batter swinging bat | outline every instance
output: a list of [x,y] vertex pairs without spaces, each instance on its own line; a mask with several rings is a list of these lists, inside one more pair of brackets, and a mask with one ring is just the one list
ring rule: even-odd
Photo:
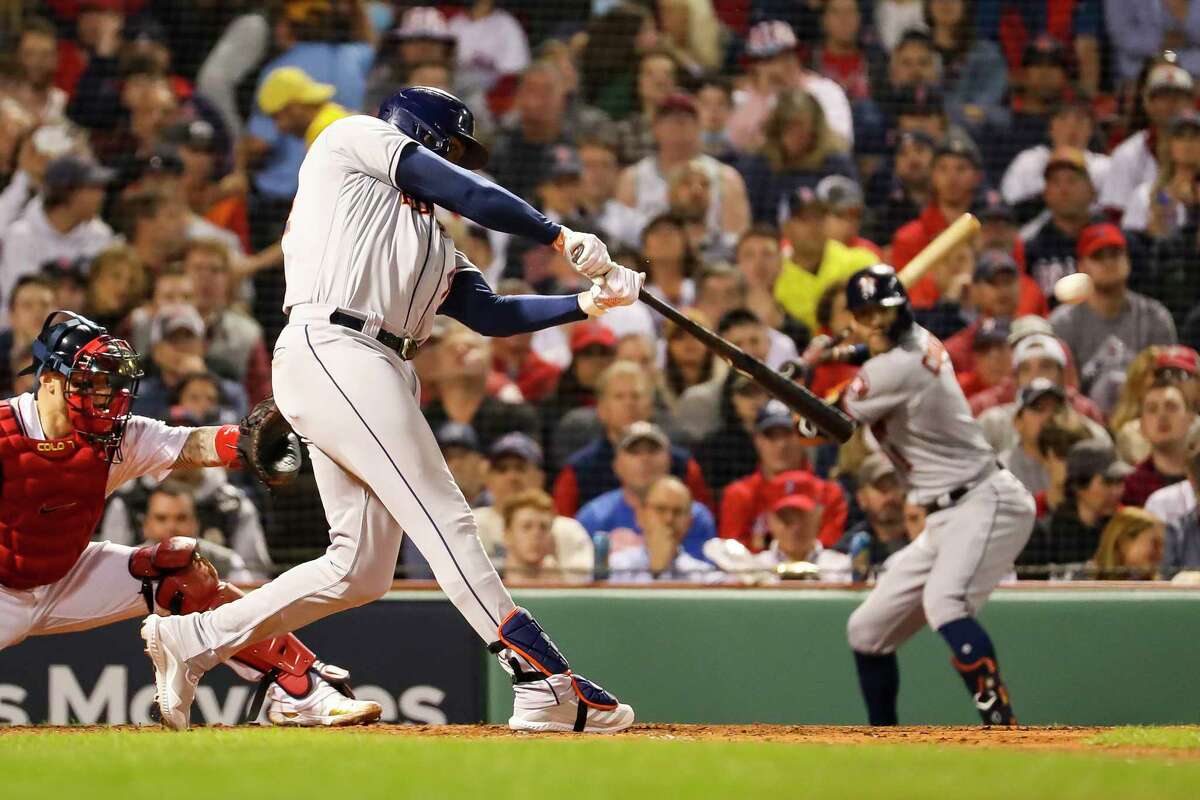
[[748,376],[771,395],[808,420],[822,433],[840,443],[845,442],[854,433],[855,423],[839,409],[823,401],[806,388],[791,381],[717,334],[697,323],[643,288],[640,292],[639,299],[723,358],[736,370]]
[[897,277],[906,289],[910,288],[960,244],[975,236],[981,228],[979,220],[971,213],[964,213],[915,256],[909,262],[899,273]]

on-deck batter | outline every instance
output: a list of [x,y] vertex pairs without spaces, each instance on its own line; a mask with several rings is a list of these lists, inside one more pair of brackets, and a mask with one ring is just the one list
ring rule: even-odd
[[[633,723],[632,709],[570,670],[567,663],[528,612],[515,606],[478,540],[473,515],[455,484],[420,408],[418,378],[407,360],[431,331],[434,314],[447,314],[485,335],[505,336],[578,320],[635,301],[645,276],[611,264],[603,242],[556,225],[507,191],[467,171],[484,165],[487,151],[472,138],[473,118],[462,101],[438,90],[418,87],[397,92],[380,109],[379,118],[353,116],[332,123],[314,142],[299,172],[299,188],[283,241],[288,321],[274,351],[273,380],[276,402],[298,433],[306,438],[332,541],[323,557],[298,566],[244,598],[213,611],[174,619],[148,618],[143,630],[166,692],[158,697],[166,724],[183,729],[199,675],[246,642],[295,629],[334,612],[374,600],[389,590],[403,535],[409,535],[430,564],[441,587],[513,677],[515,698],[511,727],[530,730],[616,731]],[[574,267],[597,282],[590,291],[566,297],[497,297],[433,216],[437,204],[487,227],[525,236],[572,254]],[[414,641],[414,657],[426,657]]]
[[969,409],[941,341],[914,323],[906,292],[889,265],[877,265],[854,274],[845,290],[855,332],[868,344],[858,350],[867,359],[842,396],[843,409],[870,429],[909,487],[911,501],[927,507],[926,529],[908,546],[889,559],[873,591],[849,619],[848,631],[871,724],[896,724],[899,677],[895,650],[927,622],[943,637],[953,652],[952,662],[963,678],[986,725],[1016,724],[990,638],[974,617],[1003,576],[1009,573],[1032,531],[1036,505],[1028,492],[1010,472],[999,465]]

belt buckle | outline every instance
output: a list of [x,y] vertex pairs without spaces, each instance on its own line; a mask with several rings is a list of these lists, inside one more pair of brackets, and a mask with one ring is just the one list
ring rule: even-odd
[[418,343],[414,338],[408,337],[403,337],[397,351],[398,355],[404,360],[410,360],[416,353],[418,349]]

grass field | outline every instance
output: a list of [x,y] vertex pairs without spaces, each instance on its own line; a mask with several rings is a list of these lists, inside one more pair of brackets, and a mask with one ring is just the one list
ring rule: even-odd
[[1009,732],[989,742],[988,733],[951,729],[902,729],[894,734],[858,729],[842,736],[842,729],[733,729],[648,726],[619,737],[519,736],[492,728],[414,729],[382,726],[363,730],[199,729],[183,735],[148,729],[12,729],[0,733],[0,768],[4,798],[39,800],[55,797],[173,800],[312,798],[363,800],[409,798],[500,800],[504,798],[652,798],[923,798],[952,797],[1022,799],[1195,798],[1200,781],[1200,728],[1082,730]]

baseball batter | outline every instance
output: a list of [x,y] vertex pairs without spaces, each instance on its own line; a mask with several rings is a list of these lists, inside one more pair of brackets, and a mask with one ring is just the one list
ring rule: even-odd
[[895,650],[927,622],[952,649],[952,662],[964,680],[986,725],[1012,725],[1016,723],[991,640],[975,616],[1002,577],[1009,572],[1031,533],[1036,510],[1032,497],[1011,473],[1000,466],[972,416],[940,340],[914,323],[906,292],[889,265],[876,265],[853,275],[846,289],[853,331],[867,344],[859,351],[866,361],[841,397],[844,410],[869,428],[908,485],[910,501],[927,508],[925,532],[890,559],[869,598],[849,617],[848,634],[872,725],[896,725],[899,676]]
[[[105,498],[120,485],[145,474],[161,479],[175,467],[232,466],[238,462],[239,426],[179,428],[128,413],[141,375],[136,351],[91,321],[67,312],[51,313],[33,345],[34,362],[24,373],[37,372],[36,390],[0,403],[0,650],[28,637],[85,630],[145,614],[148,608],[175,613],[207,608],[241,595],[237,589],[219,582],[214,568],[196,553],[196,540],[180,537],[138,548],[89,540],[103,511]],[[262,681],[252,714],[256,717],[265,691],[269,697],[268,716],[273,723],[291,725],[342,725],[373,721],[380,716],[381,706],[343,695],[346,671],[321,662],[292,635],[253,641],[229,656],[229,663],[241,676]]]
[[[379,118],[356,115],[332,123],[312,144],[299,173],[299,188],[284,238],[287,325],[274,350],[273,383],[278,407],[306,441],[330,528],[331,544],[322,557],[295,568],[243,598],[212,611],[175,618],[148,617],[142,631],[158,677],[163,723],[182,730],[201,674],[249,642],[294,630],[326,615],[379,598],[390,588],[403,534],[409,536],[424,555],[444,591],[513,678],[515,700],[510,725],[513,729],[606,732],[621,730],[633,722],[633,710],[596,685],[572,673],[565,659],[527,611],[515,606],[479,542],[472,512],[454,482],[418,404],[419,382],[409,359],[430,333],[435,313],[447,315],[488,336],[506,336],[579,320],[636,301],[644,276],[613,264],[598,238],[564,229],[500,187],[470,172],[486,164],[487,150],[473,138],[473,117],[462,101],[440,90],[418,87],[397,91],[380,107]],[[437,222],[436,205],[490,228],[527,237],[571,254],[574,267],[596,282],[590,291],[570,296],[497,296]],[[414,641],[414,657],[431,657]]]

